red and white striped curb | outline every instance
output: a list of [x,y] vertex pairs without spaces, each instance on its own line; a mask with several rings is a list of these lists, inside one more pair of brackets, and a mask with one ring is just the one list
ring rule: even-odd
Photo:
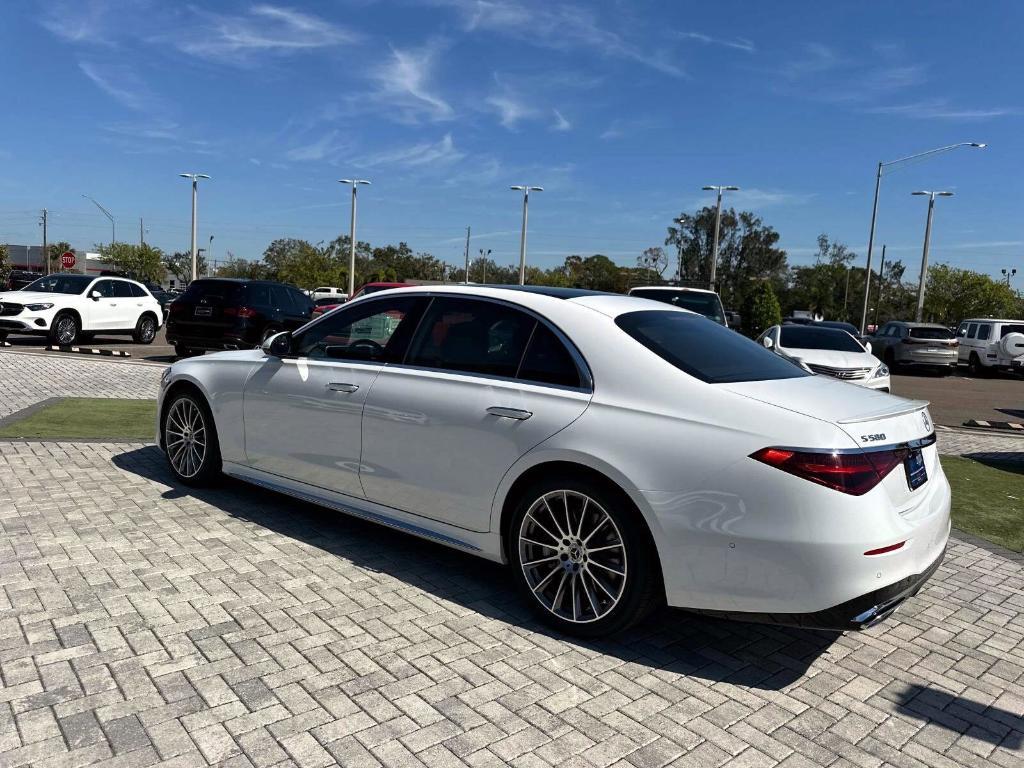
[[1020,432],[1024,433],[1024,424],[1015,422],[976,420],[971,420],[964,422],[964,426],[989,428]]

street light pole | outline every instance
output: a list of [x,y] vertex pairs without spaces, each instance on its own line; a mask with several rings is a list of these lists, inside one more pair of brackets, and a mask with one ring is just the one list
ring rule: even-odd
[[953,196],[953,192],[945,191],[914,191],[912,195],[923,195],[929,197],[928,209],[924,239],[921,270],[915,319],[916,322],[922,322],[923,308],[926,286],[929,250],[935,200],[937,196],[948,197]]
[[519,285],[525,285],[526,249],[529,193],[532,191],[543,191],[543,188],[539,186],[519,185],[512,185],[509,189],[519,191],[523,191],[524,195],[523,200],[522,227],[521,233],[520,256]]
[[1012,268],[1008,269],[1004,268],[1000,270],[1002,274],[1005,278],[1006,284],[1009,287],[1011,284],[1011,278],[1015,276],[1017,272],[1017,268]]
[[199,179],[210,179],[209,175],[196,173],[180,173],[179,176],[190,180],[192,187],[191,233],[191,281],[197,280],[197,260],[198,256],[197,245],[197,205],[198,185]]
[[486,284],[486,267],[487,265],[486,260],[489,256],[493,249],[486,249],[486,251],[482,248],[479,249],[480,258],[482,265],[482,278],[481,283]]
[[465,249],[465,275],[464,284],[469,284],[469,255],[470,241],[471,227],[467,226],[466,242]]
[[111,244],[116,243],[116,227],[115,220],[111,213],[90,196],[83,194],[81,196],[91,201],[110,221],[112,228],[112,235]]
[[723,191],[738,191],[739,187],[730,185],[705,185],[703,191],[717,191],[717,199],[715,225],[713,243],[713,248],[709,273],[709,286],[712,291],[715,291],[717,263],[718,259],[720,226]]
[[865,282],[865,292],[860,329],[862,336],[865,332],[870,288],[872,254],[875,232],[881,180],[884,168],[908,161],[946,152],[961,147],[986,148],[986,143],[970,142],[960,142],[904,157],[891,161],[882,161],[878,163],[869,237]]
[[207,253],[207,267],[206,274],[209,275],[210,273],[210,265],[214,263],[213,260],[213,253],[212,246],[214,239],[214,235],[210,235],[209,237]]
[[878,294],[876,298],[873,323],[875,326],[877,332],[878,322],[878,314],[880,305],[883,297],[884,283],[884,269],[886,257],[886,244],[883,244],[883,248],[879,270],[879,279]]
[[343,179],[338,182],[351,185],[351,206],[350,229],[350,256],[349,267],[348,296],[350,300],[355,292],[355,265],[356,239],[357,186],[360,185],[370,185],[371,181],[358,179]]
[[689,216],[684,215],[679,217],[674,218],[673,221],[680,226],[679,235],[679,240],[677,244],[678,263],[677,280],[681,286],[683,278],[683,254],[681,241],[683,233],[682,228],[691,221]]

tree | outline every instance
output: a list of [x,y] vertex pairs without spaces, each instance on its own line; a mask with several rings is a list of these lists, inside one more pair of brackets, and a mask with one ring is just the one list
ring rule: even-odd
[[11,266],[9,258],[9,250],[7,244],[0,242],[0,289],[6,289],[11,270]]
[[[749,287],[757,280],[769,279],[777,289],[784,287],[787,268],[786,252],[776,246],[780,235],[752,212],[738,212],[731,208],[722,211],[717,272],[718,290],[726,307],[742,306]],[[668,228],[665,244],[675,246],[681,271],[680,280],[706,283],[710,274],[710,264],[713,248],[716,208],[708,206],[691,215],[684,214],[679,217],[683,223]]]
[[143,245],[136,245],[125,243],[113,243],[97,247],[101,260],[115,269],[122,270],[134,279],[142,281],[160,282],[165,274],[165,256],[160,249],[147,244]]
[[668,258],[663,248],[659,247],[648,247],[637,258],[637,267],[647,273],[647,283],[654,283],[654,273],[657,273],[658,282],[661,281],[664,272],[668,266]]
[[760,280],[747,292],[745,301],[742,307],[742,327],[744,334],[751,338],[755,337],[768,328],[781,323],[782,316],[779,302],[770,282],[766,280]]
[[320,286],[343,286],[347,284],[348,268],[337,255],[333,248],[320,248],[304,240],[289,238],[274,240],[264,252],[263,261],[268,277],[303,288],[310,289]]
[[228,251],[226,260],[219,264],[215,272],[215,277],[233,278],[266,279],[267,275],[266,266],[260,261],[252,261],[237,257],[232,252]]
[[[167,272],[175,276],[176,279],[183,284],[189,283],[192,279],[191,262],[191,251],[187,252],[176,252],[172,255],[164,257],[164,265]],[[207,274],[207,264],[205,256],[201,253],[197,253],[197,275],[202,275]]]
[[[929,268],[923,316],[925,320],[952,326],[966,317],[1017,317],[1022,308],[1022,297],[1002,280],[997,280],[986,274],[964,269],[954,268],[944,264],[937,264]],[[916,291],[914,306],[916,310]]]

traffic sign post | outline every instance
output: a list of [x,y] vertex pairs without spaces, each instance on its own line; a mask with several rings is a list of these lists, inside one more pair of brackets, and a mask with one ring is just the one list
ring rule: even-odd
[[73,269],[76,263],[76,257],[73,252],[67,251],[62,254],[60,260],[62,269],[68,270]]

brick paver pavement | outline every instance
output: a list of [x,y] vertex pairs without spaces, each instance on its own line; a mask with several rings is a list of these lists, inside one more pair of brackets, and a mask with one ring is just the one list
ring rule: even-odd
[[[668,610],[622,637],[591,643],[566,640],[537,625],[512,594],[506,569],[411,537],[227,480],[221,489],[196,492],[176,485],[152,445],[0,442],[0,765],[372,765],[747,766],[1020,766],[1024,758],[1024,558],[954,537],[947,559],[925,590],[892,619],[865,633],[836,635],[712,620]],[[133,393],[148,374],[123,372],[119,363],[86,362],[119,373]]]

